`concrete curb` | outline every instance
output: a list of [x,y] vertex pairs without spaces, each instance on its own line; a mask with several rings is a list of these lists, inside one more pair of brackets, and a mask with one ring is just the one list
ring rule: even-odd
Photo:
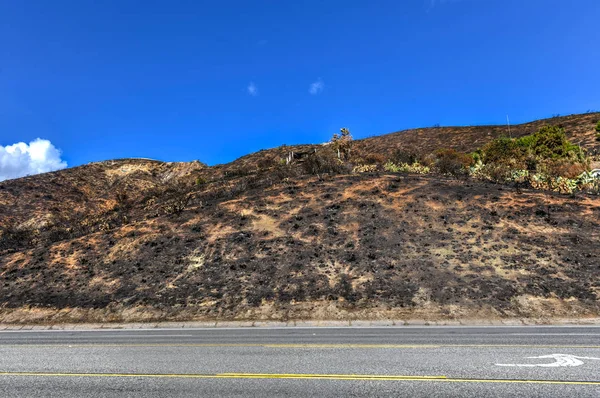
[[348,320],[344,321],[330,320],[272,321],[196,321],[174,322],[124,323],[90,323],[38,325],[0,324],[0,331],[6,331],[29,330],[33,331],[56,330],[83,330],[158,329],[212,328],[272,328],[333,327],[390,327],[431,326],[600,326],[600,318],[567,318],[545,319],[521,318],[513,318],[509,319],[475,319],[441,320],[412,319],[402,320]]

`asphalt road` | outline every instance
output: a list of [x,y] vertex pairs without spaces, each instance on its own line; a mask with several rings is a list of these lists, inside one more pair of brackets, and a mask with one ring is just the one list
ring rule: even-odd
[[216,397],[220,396],[259,397],[364,397],[368,396],[445,397],[449,396],[592,397],[600,397],[600,327],[427,327],[343,328],[279,328],[108,330],[98,331],[0,331],[0,397]]

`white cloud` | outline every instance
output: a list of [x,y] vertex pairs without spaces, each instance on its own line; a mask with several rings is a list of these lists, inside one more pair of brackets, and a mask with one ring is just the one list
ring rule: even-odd
[[248,93],[252,96],[258,96],[258,87],[252,82],[251,81],[247,87],[247,89]]
[[315,82],[311,83],[309,87],[309,93],[312,95],[316,95],[322,92],[324,88],[324,82],[320,78]]
[[62,169],[67,167],[67,163],[61,159],[61,152],[48,140],[38,138],[28,144],[21,142],[12,145],[4,146],[0,146],[0,181]]

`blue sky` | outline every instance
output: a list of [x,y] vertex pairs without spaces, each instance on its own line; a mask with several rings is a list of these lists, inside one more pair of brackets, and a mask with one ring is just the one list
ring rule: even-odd
[[169,161],[200,160],[210,164],[222,163],[260,149],[286,144],[323,142],[345,125],[357,138],[409,128],[435,125],[504,124],[508,113],[512,123],[600,108],[600,4],[598,0],[516,0],[238,1],[125,1],[24,1],[0,0],[0,147],[43,138],[62,150],[62,159],[72,166],[99,160],[126,157],[147,157]]

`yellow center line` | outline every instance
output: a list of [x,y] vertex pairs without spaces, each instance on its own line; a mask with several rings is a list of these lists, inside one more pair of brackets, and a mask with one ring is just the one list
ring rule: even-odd
[[228,379],[232,378],[247,379],[319,379],[342,380],[429,380],[445,379],[445,376],[422,376],[400,375],[367,375],[345,374],[272,374],[250,373],[228,373],[206,374],[150,374],[116,373],[57,373],[35,372],[0,372],[0,376],[23,376],[46,377],[104,377],[127,378],[141,377],[142,378],[198,378],[202,379],[211,378],[224,378]]
[[294,374],[228,373],[206,374],[140,374],[118,373],[55,373],[33,372],[0,372],[0,376],[51,377],[87,377],[110,378],[169,378],[192,379],[296,379],[319,380],[347,380],[370,381],[414,381],[472,383],[508,383],[531,384],[576,385],[585,385],[600,386],[600,381],[584,381],[550,380],[504,379],[449,378],[445,376],[388,375],[330,374]]

